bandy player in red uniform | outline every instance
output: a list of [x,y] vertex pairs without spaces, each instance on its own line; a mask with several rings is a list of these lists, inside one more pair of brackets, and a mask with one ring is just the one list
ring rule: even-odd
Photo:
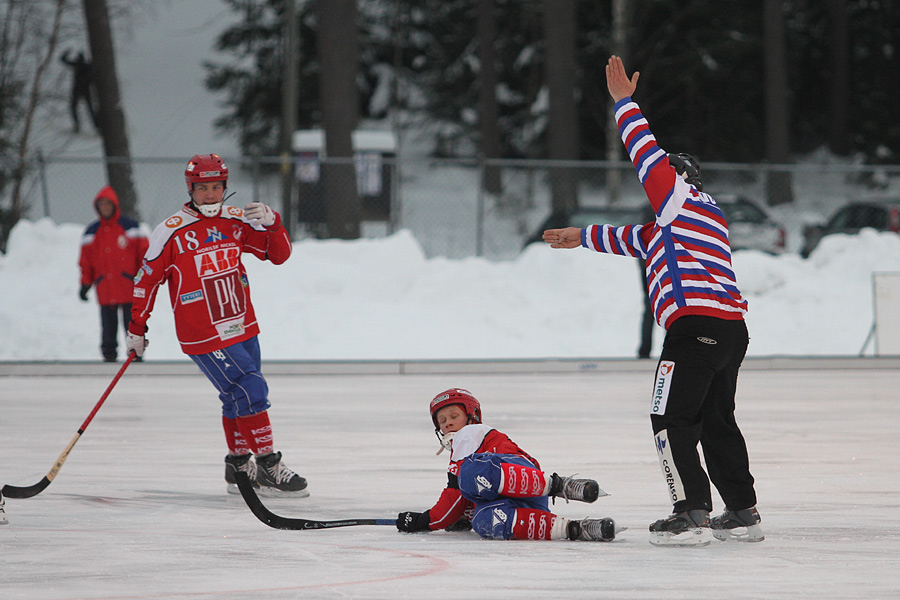
[[396,525],[403,533],[444,529],[455,531],[472,528],[484,539],[504,539],[612,541],[616,533],[615,523],[611,518],[571,520],[556,515],[549,511],[548,498],[557,497],[593,503],[601,493],[597,481],[558,476],[555,472],[549,476],[541,470],[538,461],[524,451],[504,433],[482,424],[480,403],[469,391],[453,387],[437,395],[430,403],[430,410],[436,433],[443,447],[451,451],[447,486],[434,506],[425,512],[404,512],[399,514]]
[[267,411],[270,406],[267,383],[262,374],[257,321],[251,301],[248,278],[241,260],[244,252],[279,265],[291,256],[292,244],[278,214],[263,203],[250,203],[243,209],[223,205],[228,175],[228,168],[217,154],[192,156],[186,167],[185,175],[190,201],[155,229],[140,272],[135,279],[127,348],[141,357],[147,343],[144,337],[148,320],[161,285],[167,282],[178,338],[183,350],[203,371],[217,389],[222,403],[222,421],[229,452],[225,459],[227,488],[230,493],[238,493],[235,476],[237,470],[245,471],[263,495],[308,496],[307,481],[285,466],[280,452],[275,452],[271,425]]

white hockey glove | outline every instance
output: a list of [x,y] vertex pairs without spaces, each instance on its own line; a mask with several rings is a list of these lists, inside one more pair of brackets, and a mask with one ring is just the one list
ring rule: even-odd
[[276,218],[275,213],[270,207],[265,204],[256,202],[253,202],[246,205],[244,209],[244,214],[245,218],[251,221],[258,220],[259,224],[265,227],[269,227],[275,224]]
[[133,350],[138,358],[142,357],[145,348],[150,342],[142,335],[137,335],[130,332],[127,333],[126,344],[126,353],[129,354]]

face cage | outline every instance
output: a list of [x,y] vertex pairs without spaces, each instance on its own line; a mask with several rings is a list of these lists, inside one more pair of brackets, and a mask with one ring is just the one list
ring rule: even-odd
[[221,212],[224,202],[215,203],[215,204],[198,205],[194,202],[192,202],[197,210],[202,214],[207,217],[213,217],[217,216]]
[[440,428],[435,428],[435,434],[438,440],[441,447],[438,451],[438,455],[445,449],[449,450],[449,445],[450,440],[448,438],[445,444],[445,436],[441,433]]

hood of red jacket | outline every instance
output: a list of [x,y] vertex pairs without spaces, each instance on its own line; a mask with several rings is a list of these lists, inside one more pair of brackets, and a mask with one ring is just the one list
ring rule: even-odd
[[95,197],[93,204],[95,211],[99,215],[99,211],[97,211],[97,202],[102,198],[109,199],[115,207],[114,212],[110,220],[115,220],[119,218],[120,214],[120,205],[118,197],[115,191],[111,186],[107,185],[102,188]]

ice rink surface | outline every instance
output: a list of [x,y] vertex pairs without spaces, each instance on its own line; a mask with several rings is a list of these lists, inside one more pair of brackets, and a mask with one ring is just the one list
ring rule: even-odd
[[[755,544],[714,542],[706,548],[657,548],[647,542],[647,525],[670,512],[648,422],[649,399],[655,363],[640,360],[560,373],[522,364],[507,373],[459,365],[417,374],[313,374],[285,363],[268,372],[275,443],[289,466],[309,479],[310,498],[264,500],[269,508],[281,515],[317,519],[393,517],[400,511],[429,509],[446,483],[447,454],[439,456],[426,405],[435,394],[451,386],[468,387],[481,401],[486,423],[506,432],[549,471],[592,477],[611,495],[591,504],[557,502],[553,510],[565,517],[611,516],[628,528],[613,543],[485,541],[470,533],[402,534],[388,526],[361,526],[319,531],[278,531],[258,522],[238,496],[226,495],[223,475],[225,449],[217,397],[208,381],[190,365],[170,369],[147,363],[130,366],[49,487],[31,499],[7,499],[8,525],[0,526],[0,596],[5,600],[240,598],[266,600],[301,598],[429,599],[458,598],[518,599],[523,598],[900,598],[900,471],[897,467],[900,371],[896,362],[813,360],[789,368],[748,359],[739,381],[738,419],[747,438],[766,540]],[[5,451],[0,483],[24,486],[38,482],[48,471],[113,378],[116,365],[86,365],[57,369],[0,369],[0,440]]]

